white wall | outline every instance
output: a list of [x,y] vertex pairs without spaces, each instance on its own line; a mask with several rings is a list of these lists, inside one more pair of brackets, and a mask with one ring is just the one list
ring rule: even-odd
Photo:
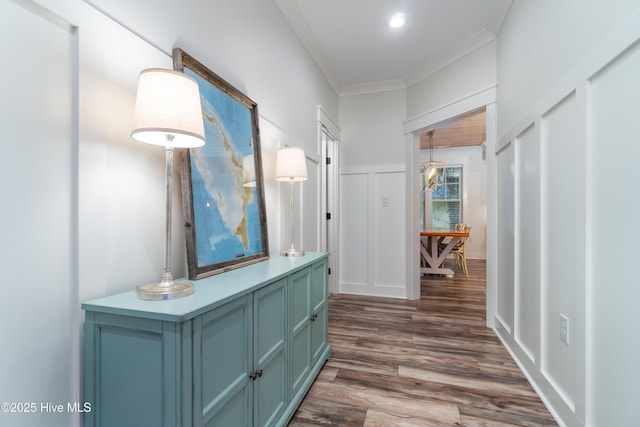
[[[0,245],[7,285],[0,306],[4,347],[0,355],[0,401],[65,403],[81,399],[81,301],[131,289],[158,279],[162,270],[164,215],[164,150],[132,141],[129,137],[138,72],[149,67],[172,68],[171,49],[178,45],[259,103],[270,249],[277,251],[281,245],[281,207],[288,206],[288,191],[272,179],[276,150],[283,145],[303,146],[313,169],[320,155],[317,139],[317,105],[322,105],[329,116],[337,117],[338,99],[274,3],[257,0],[189,1],[94,1],[101,11],[80,0],[45,1],[17,0],[0,4],[3,57],[12,59],[12,72],[5,72],[2,79],[4,137],[1,143],[8,163],[2,173],[2,193],[11,209],[3,208]],[[185,273],[185,247],[179,184],[174,186],[173,271],[177,277]],[[67,426],[80,424],[76,414],[49,415],[38,413],[27,416],[0,415],[13,426]],[[318,229],[317,216],[308,215],[298,229]],[[305,187],[305,199],[317,200],[317,184]],[[309,171],[315,180],[318,171]]]
[[[640,236],[631,213],[640,206],[637,190],[640,174],[637,164],[640,108],[634,98],[640,93],[640,8],[637,1],[533,2],[514,1],[498,39],[498,72],[500,117],[498,154],[498,295],[497,332],[562,425],[575,426],[634,426],[640,424],[636,390],[639,379],[640,345],[634,337],[640,317],[636,302],[640,299],[634,266],[637,262],[635,243]],[[566,343],[560,339],[560,314],[569,318],[569,335]]]
[[[482,150],[480,146],[473,147],[433,149],[433,160],[443,161],[447,165],[461,165],[463,170],[462,179],[462,202],[463,210],[462,214],[463,222],[472,226],[470,236],[467,242],[466,252],[469,259],[486,259],[486,208],[487,162],[482,157]],[[428,161],[430,155],[429,150],[420,150],[420,163]]]
[[497,70],[500,87],[500,101],[503,105],[499,115],[499,129],[509,129],[521,120],[526,119],[532,105],[540,101],[541,96],[559,86],[572,84],[572,79],[576,78],[576,68],[594,48],[611,35],[611,29],[616,27],[631,17],[638,6],[637,0],[570,0],[556,1],[552,0],[528,1],[514,0],[500,33]]
[[396,165],[405,163],[405,154],[403,148],[403,123],[406,118],[406,92],[402,90],[397,90],[359,95],[341,96],[339,100],[341,131],[341,142],[340,147],[341,167],[346,168],[376,165]]
[[404,136],[402,124],[406,116],[406,93],[402,90],[340,97],[341,140],[340,145],[340,259],[339,292],[397,297],[404,298],[406,294],[405,254],[405,220],[406,216]]
[[496,44],[493,40],[441,69],[424,79],[410,86],[407,92],[407,118],[411,119],[432,111],[439,109],[452,103],[468,97],[473,94],[496,85]]
[[[320,156],[315,123],[317,105],[322,105],[331,117],[337,117],[338,98],[274,2],[261,2],[254,0],[226,1],[212,3],[193,0],[179,2],[150,0],[131,2],[124,0],[89,0],[90,3],[164,52],[169,52],[173,46],[179,46],[255,101],[264,126],[261,132],[263,140],[263,164],[276,158],[269,151],[285,146],[297,146],[303,148],[309,160],[310,182],[305,184],[304,202],[308,213],[313,206],[308,203],[317,201],[318,184],[312,179],[319,176]],[[267,185],[265,190],[272,188],[277,192],[278,206],[267,206],[270,229],[269,238],[271,251],[277,251],[290,244],[288,208],[289,185],[282,184],[274,186]],[[296,220],[304,218],[305,224],[295,223],[294,239],[299,247],[305,243],[309,250],[318,250],[317,233],[311,233],[317,226],[317,216],[302,216],[302,206],[296,206]],[[298,192],[295,197],[298,205],[302,192]],[[265,172],[265,182],[273,179]],[[287,217],[280,217],[280,211],[287,212]],[[266,195],[267,201],[273,197]]]
[[[77,103],[73,98],[74,84],[69,77],[74,68],[76,34],[71,26],[42,11],[26,10],[13,2],[0,2],[0,25],[2,33],[0,53],[11,65],[7,63],[0,84],[3,137],[0,142],[4,165],[0,170],[0,193],[3,199],[0,215],[0,256],[3,275],[2,296],[0,300],[0,332],[3,340],[0,355],[0,401],[2,405],[0,425],[32,426],[39,417],[42,402],[70,402],[78,400],[78,338],[77,223],[75,219],[77,204],[77,181],[74,170],[78,147],[72,123],[77,120]],[[74,416],[70,414],[57,414],[49,417],[49,426],[69,426]],[[33,403],[34,407],[29,406],[25,409],[36,413],[23,413],[24,406],[5,406],[4,402],[16,404]]]

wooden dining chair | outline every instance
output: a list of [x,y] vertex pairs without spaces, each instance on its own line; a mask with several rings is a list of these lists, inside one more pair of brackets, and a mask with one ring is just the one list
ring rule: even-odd
[[[450,253],[450,255],[453,255],[457,266],[462,269],[466,277],[469,277],[466,260],[466,247],[467,237],[460,237]],[[464,231],[469,232],[472,226],[465,224],[456,224],[455,228],[457,232],[458,231]],[[440,243],[440,250],[442,250],[446,247],[446,243]]]

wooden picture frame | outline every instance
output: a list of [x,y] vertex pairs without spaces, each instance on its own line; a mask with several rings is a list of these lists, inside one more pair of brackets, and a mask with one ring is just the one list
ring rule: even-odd
[[204,146],[180,151],[180,166],[189,279],[194,280],[268,259],[269,255],[257,105],[256,103],[181,49],[176,47],[173,51],[173,68],[196,79],[200,88],[206,142]]

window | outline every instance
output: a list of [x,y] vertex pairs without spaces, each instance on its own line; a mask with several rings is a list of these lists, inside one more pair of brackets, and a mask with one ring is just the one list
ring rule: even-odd
[[[458,223],[462,223],[462,166],[446,166],[440,169],[443,174],[443,184],[437,191],[430,193],[421,193],[421,211],[420,213],[422,230],[425,226],[435,228],[452,228]],[[426,216],[424,215],[430,213],[431,220]]]
[[450,228],[455,226],[455,224],[462,222],[462,166],[449,166],[443,168],[444,185],[440,187],[437,191],[432,193],[432,227],[439,227]]

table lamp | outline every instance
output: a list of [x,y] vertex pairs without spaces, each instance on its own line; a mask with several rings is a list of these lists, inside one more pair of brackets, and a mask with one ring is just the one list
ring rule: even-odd
[[303,250],[295,248],[294,244],[293,227],[294,182],[300,181],[304,181],[308,179],[305,154],[301,148],[289,147],[280,149],[277,153],[276,162],[275,179],[278,181],[290,182],[290,231],[291,245],[289,249],[280,251],[282,256],[302,256],[305,254]]
[[134,114],[134,126],[130,137],[142,142],[165,147],[166,170],[165,181],[166,220],[164,256],[164,267],[160,282],[137,287],[138,297],[143,300],[164,300],[182,297],[192,294],[194,290],[191,282],[174,282],[171,270],[171,235],[173,152],[174,148],[186,148],[203,146],[205,142],[204,129],[199,90],[196,80],[180,72],[162,69],[147,69],[140,72]]

